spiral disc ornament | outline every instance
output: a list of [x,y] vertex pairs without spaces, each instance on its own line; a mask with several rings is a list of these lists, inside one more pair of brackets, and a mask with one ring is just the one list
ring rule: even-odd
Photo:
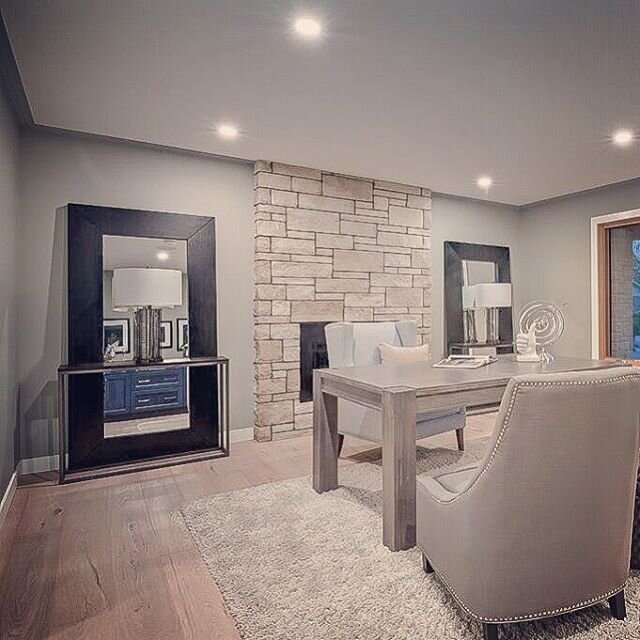
[[533,329],[537,346],[540,347],[540,361],[547,363],[553,361],[554,357],[548,352],[547,347],[555,343],[561,336],[564,330],[564,317],[560,309],[552,303],[543,301],[533,301],[525,306],[521,312],[519,320],[519,328],[520,332],[527,334]]

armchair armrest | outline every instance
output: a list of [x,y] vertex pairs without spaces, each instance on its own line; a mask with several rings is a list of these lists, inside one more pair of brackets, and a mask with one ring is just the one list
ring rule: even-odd
[[428,477],[418,480],[418,486],[422,485],[425,495],[436,503],[447,503],[452,501],[456,498],[458,494],[447,489],[442,485],[433,477]]

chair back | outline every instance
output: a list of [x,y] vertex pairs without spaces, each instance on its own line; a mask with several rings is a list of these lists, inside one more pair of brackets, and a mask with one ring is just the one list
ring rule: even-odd
[[[397,322],[365,322],[361,323],[343,322],[332,323],[325,326],[329,366],[333,368],[338,367],[361,366],[380,364],[379,343],[384,342],[397,346],[416,346],[417,326],[414,321],[399,321]],[[382,438],[382,424],[379,412],[359,405],[349,401],[340,399],[338,403],[338,429],[340,433],[353,435],[357,437],[379,443]]]
[[[501,609],[515,610],[525,602],[527,611],[544,611],[564,603],[574,603],[621,589],[628,576],[639,447],[640,373],[630,367],[585,372],[520,376],[510,382],[505,393],[487,454],[475,477],[456,501],[471,529],[472,542],[460,556],[460,571],[464,571],[465,557],[483,577],[478,608],[495,603],[497,593],[508,583]],[[473,553],[482,555],[471,560]]]
[[379,344],[384,342],[396,346],[415,346],[417,338],[417,324],[413,321],[400,321],[396,322],[364,322],[360,323],[344,322],[331,323],[325,327],[325,332],[330,367],[355,366],[362,366],[380,364]]
[[[329,366],[333,368],[342,367],[375,365],[381,363],[379,346],[382,342],[396,346],[415,347],[417,342],[417,324],[413,321],[399,321],[395,322],[364,322],[360,323],[344,322],[332,323],[325,326]],[[382,441],[382,420],[379,412],[340,398],[338,405],[338,431],[343,434],[350,434],[369,441],[378,442]],[[463,408],[457,410],[435,411],[417,422],[417,437],[421,438],[464,427],[465,417]]]

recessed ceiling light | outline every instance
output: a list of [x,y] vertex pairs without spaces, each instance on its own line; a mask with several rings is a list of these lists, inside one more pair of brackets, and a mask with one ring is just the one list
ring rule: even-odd
[[493,183],[493,181],[491,177],[487,176],[481,176],[476,181],[478,186],[482,188],[487,189],[491,187]]
[[220,124],[216,129],[218,135],[224,138],[229,139],[233,139],[238,137],[239,133],[238,129],[235,125],[229,124]]
[[627,146],[631,144],[634,140],[634,135],[632,131],[628,129],[619,129],[613,133],[612,138],[613,142],[618,146]]
[[322,32],[322,25],[317,19],[310,17],[300,17],[294,21],[294,28],[298,34],[306,38],[315,38],[320,36]]
[[166,252],[162,251],[163,252],[158,252],[156,255],[157,259],[161,261],[165,261],[168,260],[169,256],[170,255]]

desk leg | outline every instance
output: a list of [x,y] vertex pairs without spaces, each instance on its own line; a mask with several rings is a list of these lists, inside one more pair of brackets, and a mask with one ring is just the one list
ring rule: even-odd
[[395,387],[382,392],[382,429],[383,435],[382,452],[383,474],[383,543],[394,552],[415,546],[416,539],[416,390],[402,387]]
[[338,485],[337,470],[338,448],[337,419],[337,410],[338,400],[336,396],[323,393],[321,376],[319,371],[314,371],[313,391],[313,487],[319,493],[335,489]]

